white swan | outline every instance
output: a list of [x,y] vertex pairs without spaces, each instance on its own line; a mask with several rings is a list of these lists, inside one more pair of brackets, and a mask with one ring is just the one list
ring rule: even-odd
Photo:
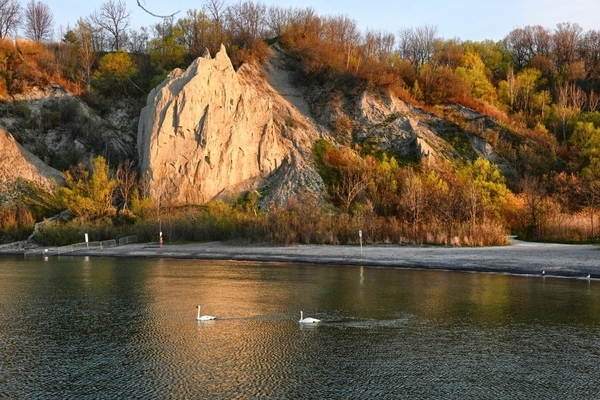
[[299,322],[300,323],[304,324],[313,323],[319,323],[320,321],[319,319],[311,318],[312,317],[303,318],[303,313],[304,312],[300,311],[301,316]]
[[211,316],[205,315],[201,316],[200,313],[201,306],[199,304],[197,307],[198,310],[197,315],[197,321],[204,321],[215,320],[216,318],[215,316]]

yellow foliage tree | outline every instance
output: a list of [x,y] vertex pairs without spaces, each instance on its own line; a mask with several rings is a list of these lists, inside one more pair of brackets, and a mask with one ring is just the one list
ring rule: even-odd
[[105,218],[110,215],[114,214],[115,210],[112,204],[113,196],[117,184],[116,180],[110,178],[108,165],[103,157],[99,156],[91,160],[89,170],[81,163],[65,173],[65,186],[60,188],[57,193],[58,201],[75,216],[87,220],[96,220]]
[[[129,94],[130,90],[134,85],[132,78],[137,75],[138,71],[129,54],[124,52],[117,52],[105,55],[100,61],[98,69],[94,74],[94,84],[104,95],[117,94]],[[121,89],[115,94],[115,88]]]
[[463,79],[471,91],[471,95],[472,97],[486,102],[492,104],[496,101],[497,95],[494,87],[486,75],[486,68],[484,63],[481,59],[479,55],[468,52],[463,56],[461,61],[462,65],[455,70],[456,74]]

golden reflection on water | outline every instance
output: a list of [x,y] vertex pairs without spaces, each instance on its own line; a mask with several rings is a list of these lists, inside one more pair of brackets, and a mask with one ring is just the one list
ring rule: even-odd
[[[286,365],[294,364],[295,352],[283,354],[283,350],[277,352],[289,337],[302,329],[298,323],[300,309],[314,312],[325,289],[316,279],[313,284],[305,285],[305,279],[316,271],[311,268],[292,268],[285,275],[289,281],[281,281],[281,266],[259,266],[241,263],[225,269],[221,262],[211,263],[186,260],[157,260],[156,272],[144,282],[145,297],[156,300],[147,302],[147,314],[153,317],[144,328],[153,331],[147,346],[169,364],[182,366],[196,372],[199,381],[206,381],[208,373],[215,378],[232,379],[241,387],[256,387],[256,380],[269,375],[269,371],[286,371]],[[196,321],[196,307],[199,303],[202,307],[202,313],[217,316],[215,321]],[[219,366],[207,372],[202,366],[207,364]],[[195,362],[189,365],[191,351]]]

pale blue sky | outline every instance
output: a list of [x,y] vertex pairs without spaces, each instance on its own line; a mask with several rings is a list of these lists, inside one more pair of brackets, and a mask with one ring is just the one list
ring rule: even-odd
[[[554,29],[558,23],[565,22],[577,23],[585,30],[600,30],[600,0],[429,0],[414,0],[410,1],[394,0],[385,1],[379,0],[284,0],[280,1],[262,0],[262,4],[286,7],[313,7],[319,15],[346,15],[355,20],[363,32],[368,28],[380,30],[396,34],[400,29],[428,25],[437,26],[438,35],[446,39],[455,38],[477,41],[488,39],[499,40],[505,37],[511,30],[529,25],[540,25],[549,29]],[[54,16],[56,29],[67,24],[74,25],[78,18],[88,16],[106,0],[41,0],[51,8]],[[202,0],[141,0],[143,5],[156,14],[170,14],[180,10],[176,17],[183,17],[188,9],[201,9]],[[125,0],[132,17],[131,27],[137,28],[155,24],[159,20],[147,14],[137,6],[136,0]],[[225,0],[226,4],[234,4],[237,0]],[[19,0],[23,6],[29,0]]]

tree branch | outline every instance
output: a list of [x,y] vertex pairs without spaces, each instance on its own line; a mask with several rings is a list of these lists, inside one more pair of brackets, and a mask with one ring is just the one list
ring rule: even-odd
[[178,11],[172,14],[168,15],[158,15],[153,13],[141,5],[140,0],[136,0],[139,7],[147,13],[155,17],[162,18],[168,18],[172,17],[180,12],[181,11]]

